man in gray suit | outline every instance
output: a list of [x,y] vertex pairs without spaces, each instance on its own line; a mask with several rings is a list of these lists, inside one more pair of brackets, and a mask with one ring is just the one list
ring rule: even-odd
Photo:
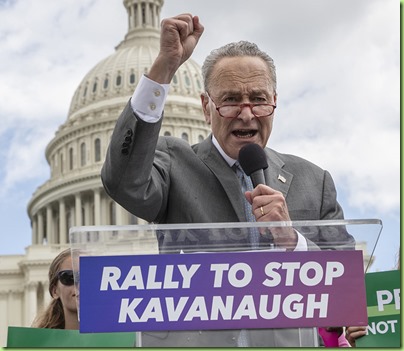
[[[206,122],[211,125],[212,133],[207,139],[198,144],[191,146],[183,140],[170,137],[158,137],[163,117],[163,108],[169,85],[178,68],[190,57],[204,29],[197,16],[184,14],[162,21],[160,52],[146,76],[142,77],[131,100],[117,121],[102,171],[102,180],[107,193],[116,201],[133,214],[150,222],[167,223],[246,222],[247,218],[244,206],[244,196],[251,205],[251,210],[257,222],[304,220],[343,219],[343,212],[336,199],[336,191],[330,174],[311,163],[295,156],[281,154],[266,147],[272,128],[277,97],[275,68],[272,59],[254,44],[247,42],[232,43],[211,52],[202,68],[205,92],[200,95]],[[239,331],[173,332],[143,333],[143,346],[163,347],[168,346],[202,346],[225,347],[240,346]],[[288,250],[304,250],[316,248],[332,248],[336,242],[354,243],[352,237],[344,231],[317,231],[303,234],[299,230],[285,228],[280,231],[273,231],[273,244]],[[253,142],[264,148],[270,166],[265,171],[265,184],[260,184],[243,195],[234,167],[241,147]],[[314,341],[312,330],[300,329],[288,330],[253,330],[248,332],[249,346],[312,346]],[[185,250],[208,246],[208,236],[196,235],[196,240],[183,240],[181,248]],[[174,239],[162,233],[159,247],[164,250]],[[267,236],[261,235],[259,246],[269,245]],[[222,244],[230,243],[231,238],[224,238]]]

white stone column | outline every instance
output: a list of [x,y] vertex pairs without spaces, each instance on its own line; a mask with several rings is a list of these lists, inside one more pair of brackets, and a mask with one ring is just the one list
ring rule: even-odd
[[158,28],[159,22],[158,24],[158,20],[157,5],[155,4],[152,5],[153,17],[153,28]]
[[26,303],[25,316],[25,326],[30,326],[35,318],[37,313],[37,282],[31,282],[27,284],[26,285],[25,292],[26,300],[25,298]]
[[9,290],[8,295],[7,310],[8,318],[8,325],[13,326],[20,326],[23,324],[22,317],[22,309],[23,303],[22,299],[23,293],[21,289],[21,288],[17,289]]
[[59,234],[60,244],[64,244],[67,243],[67,238],[66,219],[66,209],[65,202],[64,198],[63,198],[59,200]]
[[149,3],[145,3],[145,9],[146,25],[147,27],[151,26],[151,16]]
[[125,220],[125,216],[126,214],[124,209],[117,203],[115,203],[116,221],[116,225],[123,225],[127,224]]
[[50,281],[46,280],[42,282],[42,284],[44,291],[43,290],[44,296],[44,308],[46,309],[50,303],[52,299],[52,298],[49,292],[49,282]]
[[42,212],[39,211],[37,215],[38,221],[38,244],[42,245],[43,244],[44,232],[44,227],[43,216]]
[[79,193],[77,194],[75,194],[75,226],[83,226],[82,211],[81,194]]
[[130,12],[129,19],[129,28],[131,29],[135,28],[135,11],[133,10],[135,10],[134,6],[136,5],[133,5],[129,7],[128,11]]
[[142,10],[141,3],[138,3],[134,6],[137,6],[137,27],[141,27],[142,25]]
[[100,194],[100,190],[101,189],[98,188],[94,189],[94,225],[101,225],[101,205]]
[[84,220],[83,224],[86,225],[91,225],[91,205],[89,201],[86,201],[84,204],[84,216],[83,220]]
[[32,225],[32,236],[31,241],[32,245],[38,244],[38,240],[37,223],[37,216],[35,215],[33,216]]
[[47,244],[51,244],[54,242],[53,239],[52,230],[53,232],[52,223],[52,208],[50,204],[46,207],[46,224],[47,222],[46,231]]

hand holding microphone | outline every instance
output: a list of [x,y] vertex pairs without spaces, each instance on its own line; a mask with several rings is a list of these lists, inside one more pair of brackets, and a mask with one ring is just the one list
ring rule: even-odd
[[[267,157],[262,147],[257,144],[252,143],[242,147],[239,152],[239,162],[246,175],[250,177],[254,187],[254,191],[246,193],[247,200],[251,203],[253,213],[256,218],[257,222],[269,221],[291,221],[285,199],[282,193],[266,185],[264,174],[264,169],[268,168]],[[272,227],[271,230],[275,243],[288,249],[294,249],[297,241],[297,235],[291,227]],[[264,227],[263,230],[260,230],[261,234],[268,233]]]

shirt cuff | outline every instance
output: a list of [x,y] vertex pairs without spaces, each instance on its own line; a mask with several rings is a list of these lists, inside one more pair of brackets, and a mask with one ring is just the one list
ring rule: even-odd
[[170,84],[160,84],[153,81],[144,75],[142,75],[131,99],[131,105],[132,109],[144,122],[155,123],[161,119]]
[[307,241],[306,240],[302,234],[300,234],[296,229],[295,231],[297,235],[298,239],[295,249],[292,251],[307,251],[308,249]]

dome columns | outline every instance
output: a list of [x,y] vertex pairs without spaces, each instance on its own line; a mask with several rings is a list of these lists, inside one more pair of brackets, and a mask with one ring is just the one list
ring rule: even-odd
[[96,188],[98,189],[94,189],[94,225],[101,225],[101,201],[100,188]]
[[66,216],[66,209],[65,202],[64,198],[63,198],[59,200],[59,224],[60,244],[66,244],[67,242],[67,235]]
[[[132,215],[116,203],[111,204],[112,201],[102,188],[97,186],[90,190],[83,191],[62,197],[55,201],[49,203],[44,206],[35,213],[32,218],[32,243],[35,245],[64,245],[69,243],[68,232],[70,227],[93,225],[99,226],[113,223],[119,225],[133,224]],[[111,206],[115,209],[111,212]]]
[[128,24],[129,28],[128,32],[131,32],[132,30],[148,28],[159,29],[160,23],[160,10],[162,5],[162,1],[148,0],[149,1],[141,0],[125,0],[124,4],[128,14]]
[[25,287],[25,309],[26,307],[25,315],[27,319],[26,319],[25,323],[26,325],[30,325],[34,319],[37,313],[37,292],[38,282],[29,282]]

